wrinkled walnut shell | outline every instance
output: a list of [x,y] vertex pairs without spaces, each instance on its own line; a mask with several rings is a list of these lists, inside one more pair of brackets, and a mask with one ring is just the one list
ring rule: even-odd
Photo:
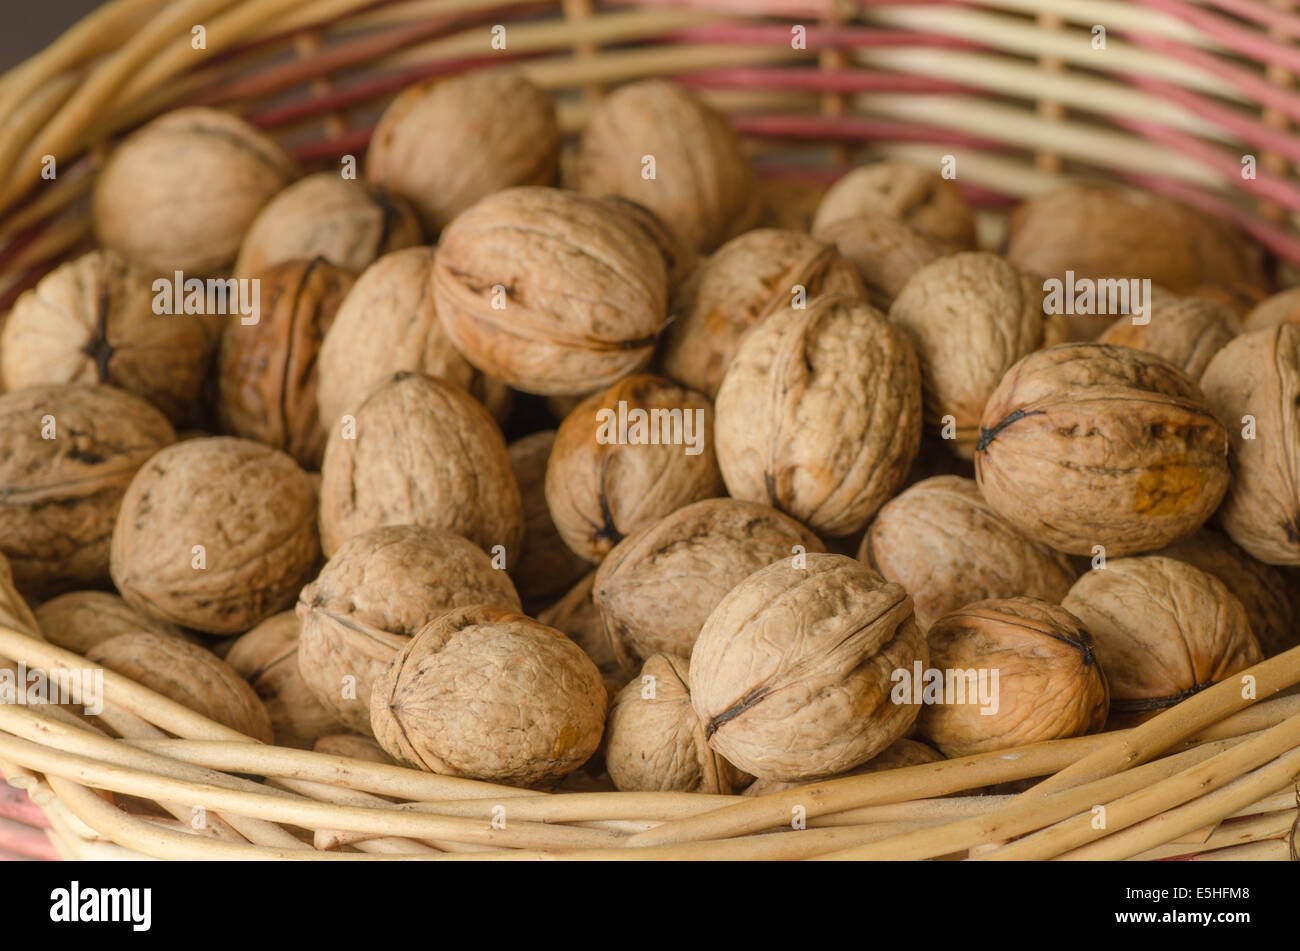
[[887,313],[914,274],[941,258],[941,253],[932,241],[903,222],[883,217],[855,217],[838,220],[818,230],[817,237],[834,245],[842,256],[854,266],[863,282],[869,303]]
[[571,587],[590,570],[590,565],[567,547],[554,525],[545,497],[545,478],[548,462],[556,437],[556,430],[543,430],[517,440],[508,446],[513,471],[522,497],[524,528],[522,553],[515,555],[509,565],[510,574],[524,603],[545,599]]
[[654,212],[637,202],[620,195],[600,195],[600,201],[631,218],[651,239],[662,255],[667,272],[670,296],[693,272],[701,259],[695,249],[686,245],[677,233],[668,227]]
[[88,590],[68,592],[43,603],[35,610],[35,616],[46,641],[82,655],[104,641],[122,634],[146,632],[158,635],[190,639],[178,626],[152,618],[138,611],[117,595],[101,591]]
[[883,218],[901,221],[931,241],[944,253],[950,254],[975,248],[976,234],[974,213],[954,182],[935,173],[898,160],[885,160],[852,170],[838,180],[826,193],[817,210],[812,227],[814,234],[824,237],[826,229],[845,220]]
[[1181,370],[1192,380],[1199,380],[1213,356],[1238,334],[1237,320],[1225,306],[1199,297],[1182,297],[1154,288],[1148,304],[1147,324],[1135,324],[1131,318],[1119,318],[1098,337],[1098,342],[1125,346],[1149,352],[1161,357]]

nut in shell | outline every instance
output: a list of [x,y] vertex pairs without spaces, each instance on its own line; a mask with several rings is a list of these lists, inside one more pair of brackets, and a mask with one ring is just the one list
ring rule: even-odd
[[932,241],[902,221],[883,217],[852,217],[837,220],[817,231],[816,238],[833,244],[842,256],[856,268],[866,291],[867,298],[872,305],[887,312],[909,281],[917,272],[940,258],[942,253]]
[[826,230],[845,220],[883,218],[901,221],[931,241],[945,254],[974,249],[976,236],[974,213],[953,180],[945,178],[939,174],[901,161],[886,160],[855,169],[842,177],[826,192],[817,210],[812,227],[814,234],[823,237]]
[[42,603],[35,611],[35,617],[46,640],[62,648],[84,655],[100,643],[118,635],[144,632],[188,639],[186,634],[177,626],[150,617],[138,611],[117,595],[102,591],[88,590],[67,592]]
[[1238,321],[1224,305],[1196,296],[1182,297],[1154,288],[1143,323],[1123,317],[1111,324],[1098,338],[1098,342],[1130,347],[1155,354],[1177,367],[1193,380],[1199,380],[1213,356],[1238,334]]

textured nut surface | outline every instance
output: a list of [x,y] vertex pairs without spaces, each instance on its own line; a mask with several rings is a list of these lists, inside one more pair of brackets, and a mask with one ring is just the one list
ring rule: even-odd
[[513,471],[522,497],[524,528],[522,553],[514,554],[509,563],[510,574],[521,597],[526,602],[542,600],[572,586],[590,570],[590,565],[567,547],[553,523],[545,496],[545,478],[548,462],[556,437],[555,430],[542,430],[515,441],[508,446]]
[[242,238],[260,209],[296,176],[294,163],[275,142],[238,117],[207,108],[193,107],[168,112],[127,137],[113,152],[96,179],[93,202],[93,227],[100,243],[147,270],[164,275],[180,269],[189,276],[216,273],[235,260]]
[[811,553],[802,570],[784,560],[756,572],[731,590],[713,611],[697,639],[690,663],[692,701],[713,749],[741,769],[760,778],[791,781],[839,774],[868,760],[906,733],[920,710],[916,704],[895,704],[890,698],[892,671],[928,661],[926,641],[912,616],[911,600],[900,585],[888,582],[853,559],[837,555]]
[[836,246],[841,255],[855,267],[865,287],[869,303],[886,312],[916,272],[937,260],[942,254],[932,241],[903,222],[883,217],[853,217],[839,220],[818,230],[817,237]]
[[463,537],[410,524],[372,529],[347,540],[311,583],[301,590],[296,610],[300,625],[298,660],[301,676],[317,699],[351,729],[370,734],[369,700],[372,686],[386,665],[411,636],[433,618],[450,609],[475,604],[490,604],[517,610],[521,605],[506,572],[495,570],[486,554]]
[[700,262],[700,256],[694,248],[687,246],[678,234],[666,225],[660,217],[644,205],[620,195],[602,195],[599,200],[608,207],[628,217],[648,235],[660,252],[664,262],[668,278],[668,287],[670,296],[693,272]]
[[625,657],[633,654],[646,659],[657,652],[689,658],[693,644],[708,616],[731,588],[759,569],[783,559],[792,560],[801,552],[824,552],[824,545],[812,532],[788,516],[766,505],[719,497],[688,505],[630,535],[610,552],[597,571],[593,596],[616,652]]
[[1125,725],[1146,720],[1194,693],[1263,659],[1241,602],[1218,579],[1184,562],[1160,556],[1108,560],[1106,569],[1087,572],[1076,583],[1061,605],[1080,619],[1093,636],[1096,651],[1111,688],[1111,724]]
[[99,643],[121,634],[147,632],[162,636],[185,637],[181,629],[172,624],[154,619],[138,611],[117,595],[102,591],[89,590],[68,592],[50,599],[35,609],[35,617],[46,641],[83,655]]
[[936,173],[897,160],[886,160],[852,170],[842,177],[827,191],[817,210],[811,230],[820,237],[827,228],[847,219],[887,218],[901,221],[931,240],[946,254],[975,248],[975,215],[954,182]]
[[943,474],[914,484],[882,507],[864,537],[858,558],[887,579],[901,584],[913,598],[917,623],[926,630],[940,617],[978,600],[1024,596],[1059,603],[1077,577],[1066,556],[1031,538],[996,513],[982,497],[974,480]]
[[175,433],[163,414],[140,398],[108,385],[62,384],[33,387],[0,396],[0,551],[9,559],[18,588],[37,598],[107,580],[109,541],[123,496],[136,471],[156,452],[175,441]]
[[126,491],[112,536],[110,558],[112,578],[127,603],[152,617],[212,633],[228,634],[246,631],[263,619],[289,606],[320,555],[315,519],[316,494],[308,477],[288,455],[248,440],[220,437],[188,440],[157,453],[141,468]]
[[1109,557],[1150,551],[1194,533],[1217,507],[1228,484],[1227,435],[1195,384],[1176,368],[1152,354],[1113,345],[1082,343],[1053,347],[1028,356],[1010,370],[986,405],[976,457],[977,480],[984,497],[997,512],[1031,536],[1069,554],[1092,555],[1094,545],[1103,545]]
[[1252,331],[1274,326],[1281,323],[1300,323],[1300,287],[1293,287],[1266,298],[1252,309],[1243,319],[1242,326],[1244,330]]
[[200,321],[188,316],[159,316],[153,312],[152,276],[110,251],[94,251],[58,267],[17,300],[0,333],[0,375],[7,390],[54,383],[107,383],[138,395],[157,407],[175,423],[200,396],[210,337]]
[[666,329],[659,362],[667,375],[714,398],[730,361],[746,334],[770,313],[791,306],[796,287],[802,287],[807,300],[826,293],[861,297],[866,292],[853,267],[831,247],[799,232],[757,228],[731,240],[701,264],[673,303],[674,319]]
[[[548,464],[545,481],[546,500],[557,531],[571,550],[591,562],[598,562],[625,536],[690,503],[724,494],[714,449],[712,408],[706,397],[663,378],[642,374],[631,376],[583,401],[560,425]],[[619,432],[626,417],[626,438]]]
[[558,779],[584,763],[601,743],[607,699],[599,672],[584,652],[562,633],[515,612],[480,605],[448,612],[424,627],[394,658],[376,684],[370,707],[374,734],[385,750],[402,762],[437,773],[481,779],[529,787]]
[[522,504],[504,438],[488,411],[460,388],[431,376],[401,372],[372,392],[355,410],[355,433],[350,437],[340,425],[330,429],[322,470],[320,520],[323,551],[330,557],[348,537],[382,525],[415,524],[458,533],[486,550],[502,544],[507,552],[518,552],[523,531]]
[[[1097,658],[1092,637],[1075,616],[1062,607],[1032,598],[1015,597],[975,602],[937,620],[927,634],[931,667],[944,677],[944,686],[936,689],[938,702],[927,702],[918,719],[919,735],[951,758],[1081,735],[1104,727],[1110,702],[1107,680]],[[928,689],[929,685],[913,684],[913,689]]]
[[867,304],[845,298],[822,297],[802,310],[787,309],[773,314],[749,334],[730,365],[717,397],[717,448],[719,464],[731,496],[768,504],[788,513],[820,534],[840,536],[857,532],[901,484],[917,451],[921,432],[921,378],[915,353],[902,331]]
[[[927,744],[911,739],[903,738],[896,741],[868,761],[841,775],[829,778],[858,775],[942,761],[946,758]],[[801,783],[759,779],[748,786],[741,795],[749,797],[781,792],[794,788]]]
[[1099,342],[1126,346],[1156,354],[1183,371],[1191,380],[1199,380],[1213,356],[1238,334],[1237,318],[1223,305],[1198,297],[1181,297],[1153,288],[1147,324],[1135,324],[1132,319],[1120,319],[1111,325],[1097,338]]
[[180,638],[145,632],[121,634],[96,645],[86,653],[87,659],[116,672],[232,729],[266,743],[273,742],[271,721],[265,706],[254,691],[233,668],[212,653]]

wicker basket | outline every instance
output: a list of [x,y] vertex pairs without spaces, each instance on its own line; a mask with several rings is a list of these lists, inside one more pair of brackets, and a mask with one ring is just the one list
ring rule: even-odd
[[[1273,253],[1281,282],[1300,271],[1300,91],[1300,13],[1292,0],[975,0],[963,3],[830,0],[635,0],[504,3],[487,0],[112,0],[34,58],[0,78],[0,313],[54,265],[90,247],[89,189],[110,140],[163,111],[192,102],[230,108],[276,134],[308,167],[364,150],[375,117],[396,91],[419,79],[511,62],[558,96],[564,128],[577,131],[605,88],[647,75],[673,75],[732,117],[787,216],[816,201],[816,189],[868,154],[907,157],[934,168],[945,153],[957,156],[963,189],[983,209],[984,244],[998,243],[999,209],[1078,174],[1116,179],[1168,194],[1237,223]],[[1300,647],[1252,667],[1253,697],[1234,679],[1209,688],[1137,728],[825,782],[755,798],[670,793],[532,792],[321,754],[264,746],[106,670],[101,733],[60,708],[0,705],[0,759],[6,779],[41,808],[60,856],[362,860],[373,858],[1112,858],[1295,859],[1300,732]],[[79,669],[86,661],[44,641],[15,591],[0,589],[0,657],[36,670]],[[41,821],[22,800],[5,798],[5,851]],[[1016,795],[969,795],[991,785],[1041,779]],[[45,155],[59,159],[57,180],[40,177]],[[508,27],[505,51],[490,48],[495,25]],[[206,50],[191,46],[194,25],[206,27]],[[1257,159],[1256,177],[1240,174],[1245,154]]]

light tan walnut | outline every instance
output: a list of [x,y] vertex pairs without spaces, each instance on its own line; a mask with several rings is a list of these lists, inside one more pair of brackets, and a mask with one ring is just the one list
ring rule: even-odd
[[887,217],[853,217],[838,220],[818,230],[817,237],[834,245],[842,256],[855,267],[865,287],[868,301],[887,313],[896,299],[917,272],[940,258],[942,253],[931,240],[903,222]]
[[1293,287],[1270,296],[1253,307],[1244,318],[1242,322],[1243,330],[1250,331],[1262,329],[1284,323],[1300,323],[1300,287]]
[[1238,323],[1232,312],[1222,305],[1196,296],[1181,297],[1153,288],[1145,323],[1136,323],[1130,318],[1121,318],[1111,325],[1097,338],[1099,342],[1126,346],[1156,354],[1186,373],[1193,380],[1198,380],[1215,354],[1238,334]]
[[943,252],[948,254],[974,249],[976,234],[974,214],[955,183],[937,173],[898,160],[885,160],[855,169],[842,177],[827,191],[818,207],[811,230],[820,237],[827,228],[849,219],[885,218],[900,221],[932,241]]
[[138,611],[117,595],[102,591],[87,590],[69,592],[56,596],[37,607],[35,617],[46,640],[66,649],[83,655],[96,645],[120,634],[144,632],[188,639],[187,635],[175,625],[152,618]]

